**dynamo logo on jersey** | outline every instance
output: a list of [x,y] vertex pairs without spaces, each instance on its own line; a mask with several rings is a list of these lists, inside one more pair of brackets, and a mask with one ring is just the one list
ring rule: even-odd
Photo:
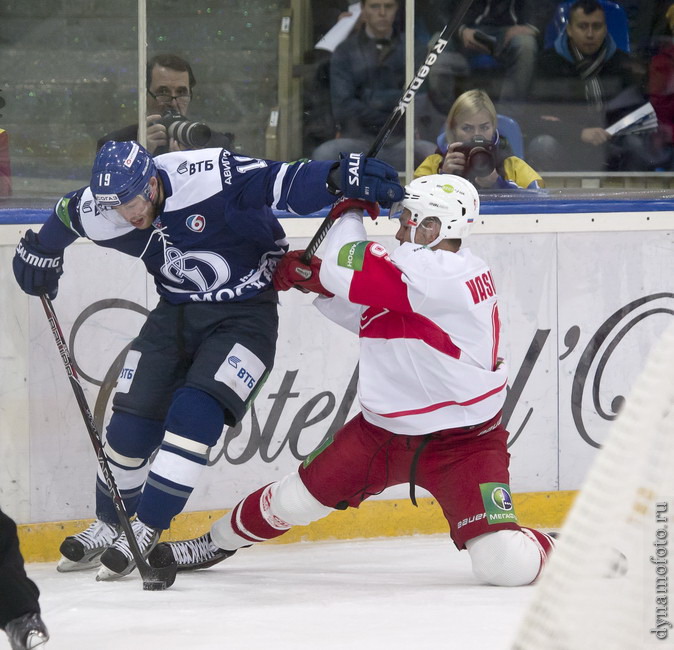
[[174,247],[167,247],[164,256],[165,262],[161,268],[161,273],[172,282],[184,286],[180,291],[195,291],[204,292],[213,290],[227,283],[232,275],[229,265],[223,257],[216,253],[207,251],[192,251],[185,253]]
[[187,217],[186,222],[187,227],[194,232],[200,233],[204,230],[206,223],[205,217],[198,214],[194,214]]

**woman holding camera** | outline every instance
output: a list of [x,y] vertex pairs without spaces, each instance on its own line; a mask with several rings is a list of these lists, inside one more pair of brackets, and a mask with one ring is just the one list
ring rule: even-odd
[[485,91],[475,89],[464,92],[456,99],[448,114],[446,126],[447,149],[428,156],[415,171],[414,177],[440,173],[455,174],[468,179],[480,189],[503,189],[507,190],[532,189],[544,187],[543,181],[539,174],[523,160],[513,155],[509,145],[500,135],[496,127],[497,117],[495,106]]

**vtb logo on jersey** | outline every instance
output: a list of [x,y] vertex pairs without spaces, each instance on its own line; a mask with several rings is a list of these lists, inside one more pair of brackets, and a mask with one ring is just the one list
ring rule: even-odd
[[187,227],[194,232],[198,233],[203,231],[205,227],[206,223],[205,217],[198,214],[194,214],[187,217],[186,222]]
[[185,253],[174,247],[167,247],[164,257],[165,262],[161,268],[162,274],[171,281],[177,284],[186,284],[185,288],[180,290],[205,292],[215,289],[227,283],[231,275],[230,267],[224,258],[216,253],[207,251],[193,251]]

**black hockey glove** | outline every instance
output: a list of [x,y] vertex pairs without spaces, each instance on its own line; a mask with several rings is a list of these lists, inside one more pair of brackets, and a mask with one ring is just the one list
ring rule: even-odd
[[339,188],[344,196],[380,203],[384,207],[390,207],[393,203],[402,199],[405,191],[399,182],[397,172],[393,167],[382,161],[375,158],[368,158],[361,153],[340,154],[338,166],[340,177]]
[[59,279],[63,272],[63,250],[57,251],[47,249],[40,244],[37,235],[30,228],[17,246],[13,260],[13,271],[18,284],[25,293],[35,296],[46,294],[52,300],[57,296]]

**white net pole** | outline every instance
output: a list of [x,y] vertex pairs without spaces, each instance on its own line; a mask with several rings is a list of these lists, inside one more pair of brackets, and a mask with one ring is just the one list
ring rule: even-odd
[[598,454],[560,534],[558,543],[536,589],[513,646],[513,650],[637,650],[655,645],[662,647],[674,642],[670,621],[674,622],[674,597],[670,609],[667,604],[668,591],[674,596],[674,527],[667,527],[674,519],[674,323],[653,348],[643,371],[637,380],[623,410],[613,426],[603,448]]

